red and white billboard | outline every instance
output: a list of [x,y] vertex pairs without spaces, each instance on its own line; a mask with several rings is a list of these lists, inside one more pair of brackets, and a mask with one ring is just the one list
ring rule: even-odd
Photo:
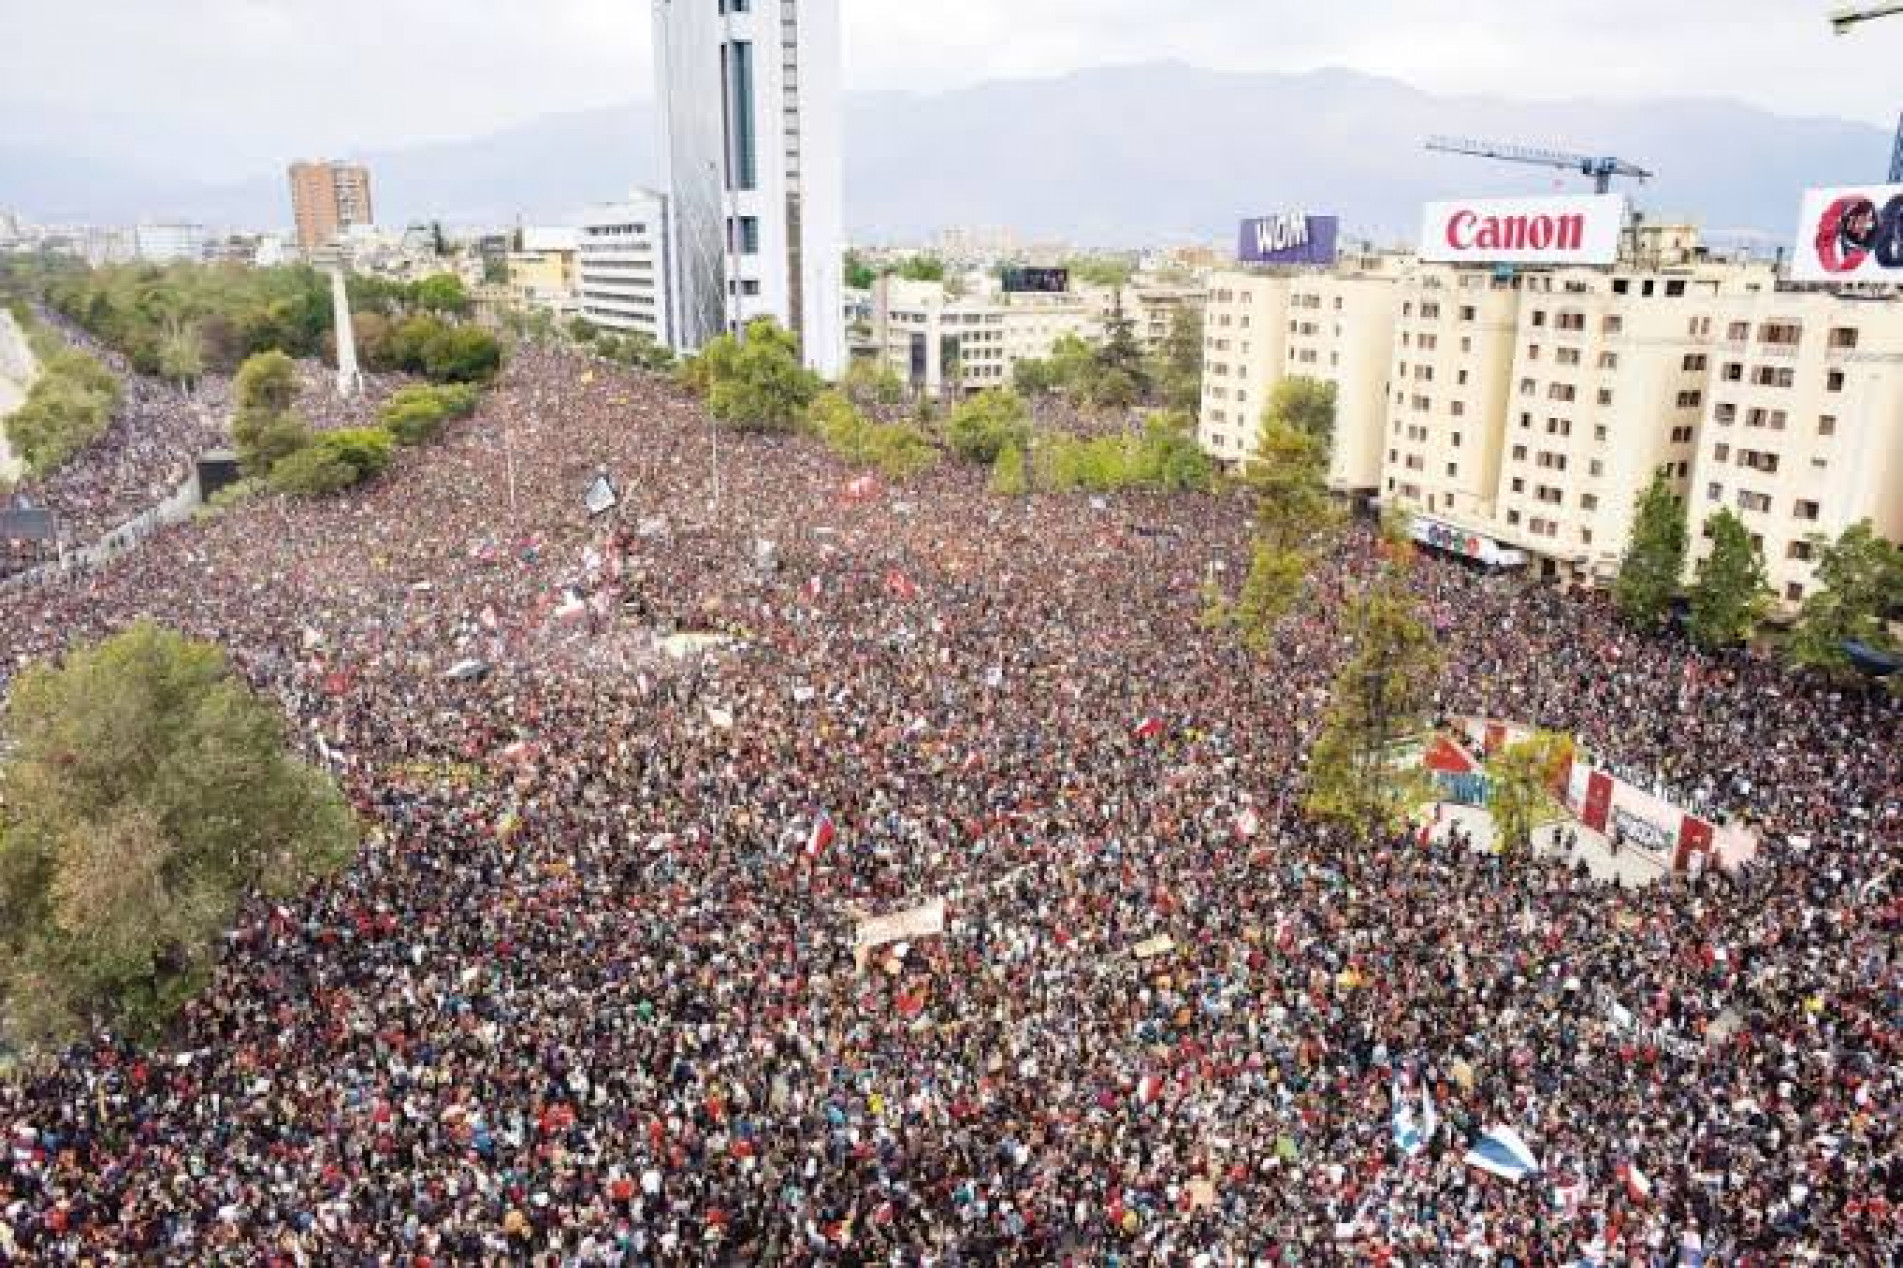
[[1457,200],[1426,204],[1418,255],[1423,261],[1462,263],[1518,263],[1604,265],[1615,263],[1626,212],[1625,199],[1620,194],[1570,197]]
[[1790,272],[1791,280],[1811,282],[1865,282],[1903,284],[1903,184],[1806,190],[1804,194]]

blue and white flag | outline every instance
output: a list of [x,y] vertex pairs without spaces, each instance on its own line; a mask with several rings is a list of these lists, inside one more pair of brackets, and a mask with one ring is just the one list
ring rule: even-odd
[[1401,1077],[1396,1073],[1391,1083],[1392,1113],[1392,1130],[1394,1145],[1402,1153],[1410,1156],[1421,1151],[1426,1146],[1428,1133],[1423,1130],[1423,1126],[1414,1109],[1411,1100],[1404,1089]]
[[1510,1180],[1517,1180],[1540,1171],[1540,1166],[1528,1145],[1512,1127],[1497,1126],[1488,1129],[1464,1157],[1466,1164]]

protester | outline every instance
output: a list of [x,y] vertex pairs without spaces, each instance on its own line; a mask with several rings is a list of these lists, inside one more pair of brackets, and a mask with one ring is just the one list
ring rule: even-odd
[[[1413,575],[1447,660],[1437,706],[1569,730],[1634,781],[1757,824],[1764,844],[1753,866],[1626,890],[1559,857],[1505,868],[1460,839],[1354,841],[1301,815],[1301,768],[1346,648],[1342,611],[1380,563],[1369,534],[1351,531],[1265,658],[1198,624],[1212,564],[1238,578],[1248,556],[1248,507],[1234,497],[991,498],[982,472],[948,463],[908,486],[847,493],[854,475],[804,439],[712,436],[702,409],[657,380],[524,348],[478,414],[368,488],[334,500],[250,506],[171,531],[78,585],[0,596],[0,663],[7,673],[146,614],[221,644],[252,683],[279,696],[311,755],[336,769],[369,829],[360,861],[301,903],[249,905],[214,980],[166,1043],[144,1048],[104,1034],[0,1086],[0,1257],[29,1261],[1033,1264],[1894,1262],[1901,1246],[1896,860],[1903,833],[1897,702],[1624,632],[1603,606],[1423,558]],[[854,956],[858,916],[947,899],[947,931]],[[1543,1170],[1514,1181],[1466,1164],[1467,1147],[1498,1126],[1523,1136]],[[1397,1146],[1395,1090],[1431,1124],[1417,1149]],[[582,495],[605,468],[620,505],[592,518]]]

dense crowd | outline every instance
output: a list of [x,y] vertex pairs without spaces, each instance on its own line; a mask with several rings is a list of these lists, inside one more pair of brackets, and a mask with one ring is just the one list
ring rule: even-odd
[[[44,309],[36,314],[70,344],[99,359],[118,377],[123,394],[105,433],[47,476],[20,480],[15,496],[55,513],[62,537],[71,545],[87,545],[172,496],[192,474],[199,456],[230,445],[231,377],[206,374],[188,387],[138,374],[122,356],[61,315]],[[319,431],[369,421],[375,407],[400,385],[401,376],[367,375],[363,395],[347,400],[337,397],[330,372],[315,360],[300,361],[296,412]],[[0,577],[9,574],[8,562],[37,558],[35,551],[6,551],[0,542]]]
[[[1199,625],[1204,577],[1247,559],[1248,510],[1233,497],[988,498],[983,473],[952,467],[872,492],[806,440],[721,437],[717,461],[704,413],[655,381],[530,349],[517,356],[477,416],[361,494],[316,503],[244,507],[170,533],[78,587],[0,597],[0,664],[9,669],[147,614],[223,644],[246,676],[281,699],[313,756],[337,769],[370,831],[359,862],[301,903],[248,908],[214,983],[160,1048],[100,1036],[0,1088],[0,1259],[45,1262],[1484,1264],[1894,1262],[1902,1244],[1895,862],[1903,831],[1898,704],[1623,632],[1599,606],[1429,560],[1412,573],[1447,658],[1436,706],[1568,728],[1635,778],[1759,822],[1765,843],[1753,867],[1627,890],[1555,859],[1505,866],[1450,840],[1350,841],[1300,814],[1300,771],[1345,647],[1342,610],[1382,561],[1354,532],[1261,659]],[[856,921],[943,897],[946,931],[854,956]],[[1465,1164],[1468,1142],[1502,1124],[1522,1133],[1544,1170],[1514,1182]],[[1391,1119],[1395,1085],[1432,1094],[1439,1125],[1418,1153],[1398,1149]],[[581,498],[605,468],[621,505],[591,517]]]

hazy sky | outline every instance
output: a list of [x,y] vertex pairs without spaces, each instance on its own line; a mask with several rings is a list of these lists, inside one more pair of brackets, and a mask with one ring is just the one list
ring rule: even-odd
[[[177,163],[194,174],[233,176],[232,167],[275,167],[287,153],[346,153],[486,132],[527,118],[649,95],[649,0],[0,0],[0,108],[5,140]],[[1836,115],[1887,125],[1903,102],[1903,16],[1837,39],[1818,0],[1010,0],[843,0],[849,87],[942,89],[1000,76],[1043,76],[1083,67],[1165,58],[1228,70],[1301,70],[1334,65],[1391,75],[1432,91],[1545,96],[1724,95],[1792,115]]]

